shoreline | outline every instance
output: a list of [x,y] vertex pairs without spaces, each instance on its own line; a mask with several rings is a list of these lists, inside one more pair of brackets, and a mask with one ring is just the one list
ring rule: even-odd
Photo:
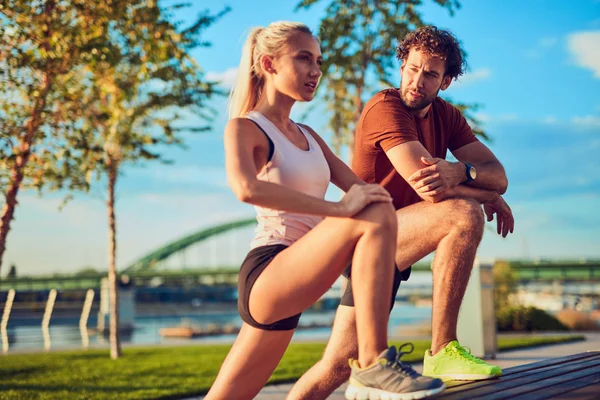
[[[152,348],[192,346],[227,346],[232,344],[235,337],[230,341],[226,341],[214,339],[190,340],[170,340],[152,344],[144,343],[133,343],[125,342],[121,344],[122,348],[127,349]],[[0,353],[0,357],[21,354],[33,354],[37,353],[42,354],[48,353],[90,350],[110,350],[110,344],[108,341],[104,343],[91,343],[87,349],[84,348],[80,345],[76,345],[53,347],[47,350],[40,348],[23,348],[11,349],[7,352]],[[575,338],[574,341],[585,341],[585,339],[580,340],[576,338],[588,335],[598,335],[597,332],[577,331],[562,332],[560,331],[549,331],[547,332],[521,332],[499,333],[497,338],[514,338],[553,337],[559,336]],[[431,336],[405,336],[389,335],[389,342],[407,342],[423,340],[431,340]],[[302,344],[326,344],[328,339],[297,337],[293,336],[291,343]],[[503,350],[502,352],[510,352],[523,350],[519,348]],[[568,344],[569,342],[564,343],[558,343],[554,345]],[[531,347],[547,346],[544,344]]]

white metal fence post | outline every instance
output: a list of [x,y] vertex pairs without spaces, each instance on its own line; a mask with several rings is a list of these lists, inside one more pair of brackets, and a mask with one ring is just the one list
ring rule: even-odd
[[7,332],[7,327],[14,300],[15,294],[15,289],[10,289],[7,295],[7,300],[4,307],[2,319],[0,325],[0,330],[2,341],[2,347],[4,352],[8,352],[9,344]]
[[51,346],[51,342],[50,338],[49,327],[50,320],[57,294],[56,289],[52,289],[49,293],[49,295],[46,306],[42,322],[42,330],[44,342],[44,349],[49,350]]
[[79,327],[82,339],[82,343],[83,347],[87,349],[89,346],[89,336],[87,328],[87,324],[93,301],[95,294],[94,289],[88,289],[84,303],[81,316],[80,318]]

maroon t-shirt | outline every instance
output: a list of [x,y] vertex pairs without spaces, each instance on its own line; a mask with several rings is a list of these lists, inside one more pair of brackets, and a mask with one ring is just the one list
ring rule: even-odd
[[373,96],[365,106],[358,123],[355,141],[355,149],[352,168],[359,177],[369,183],[378,183],[388,190],[394,200],[394,205],[397,210],[422,200],[395,169],[385,152],[394,147],[410,141],[419,141],[432,156],[444,159],[448,150],[452,151],[468,144],[478,141],[461,112],[438,96],[434,101],[425,118],[419,118],[410,113],[401,100],[399,89],[386,89]]

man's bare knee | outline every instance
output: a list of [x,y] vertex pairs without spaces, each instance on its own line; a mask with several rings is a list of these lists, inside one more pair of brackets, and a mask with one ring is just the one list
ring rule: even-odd
[[453,199],[449,201],[450,213],[450,218],[454,227],[459,229],[463,233],[475,236],[481,236],[483,233],[484,217],[481,205],[477,201],[469,199]]

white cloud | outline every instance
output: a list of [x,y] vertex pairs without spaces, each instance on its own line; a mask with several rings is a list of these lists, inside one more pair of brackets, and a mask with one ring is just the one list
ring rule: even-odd
[[555,37],[545,37],[540,39],[535,48],[526,50],[523,53],[526,58],[533,59],[539,59],[544,53],[548,52],[551,48],[555,46],[559,39]]
[[[228,202],[235,203],[236,200],[233,194],[214,194],[175,192],[148,192],[136,196],[128,200],[128,204],[131,203],[133,208],[147,205],[148,206],[175,207],[180,211],[187,210],[185,211],[210,209],[215,207],[224,205]],[[136,206],[132,204],[137,204]]]
[[479,81],[485,80],[489,78],[492,73],[491,69],[487,68],[480,68],[473,71],[467,73],[463,76],[458,78],[458,80],[452,85],[455,87],[473,83]]
[[213,71],[207,72],[206,77],[209,80],[213,81],[217,81],[221,83],[221,85],[230,90],[234,85],[236,81],[237,77],[237,68],[233,67],[225,70],[226,71]]
[[489,114],[483,113],[477,113],[474,115],[476,119],[480,120],[482,122],[489,122],[492,118]]
[[[85,227],[92,223],[104,224],[106,206],[103,192],[99,197],[97,192],[88,194],[75,194],[74,198],[65,204],[62,202],[66,198],[56,193],[48,193],[42,197],[35,195],[31,189],[23,193],[19,200],[20,207],[28,212],[43,215],[51,215],[61,221],[62,223],[71,224],[75,227]],[[61,205],[64,206],[61,210]]]
[[573,117],[572,122],[577,125],[583,126],[594,127],[600,127],[600,117],[591,115],[586,115],[588,116],[577,116]]
[[484,113],[478,113],[474,116],[482,122],[488,123],[491,122],[509,122],[518,120],[519,118],[517,114],[511,113],[496,115],[492,115]]
[[568,37],[568,49],[574,57],[574,62],[579,66],[593,71],[596,78],[600,78],[600,31],[590,31],[586,32],[581,32],[570,34]]
[[558,121],[558,119],[554,116],[546,116],[546,117],[542,119],[542,123],[551,125],[557,123]]
[[210,167],[188,166],[175,166],[177,167],[167,169],[155,170],[155,177],[158,179],[175,183],[192,184],[205,184],[213,186],[229,188],[224,167]]
[[169,165],[165,166],[155,166],[151,168],[146,168],[133,171],[127,175],[132,178],[150,179],[155,182],[162,182],[174,185],[195,187],[197,185],[205,185],[217,188],[229,188],[224,166],[208,166],[186,165]]
[[558,41],[558,38],[554,37],[544,37],[546,38],[542,38],[539,43],[540,47],[546,48],[550,48],[554,46]]

